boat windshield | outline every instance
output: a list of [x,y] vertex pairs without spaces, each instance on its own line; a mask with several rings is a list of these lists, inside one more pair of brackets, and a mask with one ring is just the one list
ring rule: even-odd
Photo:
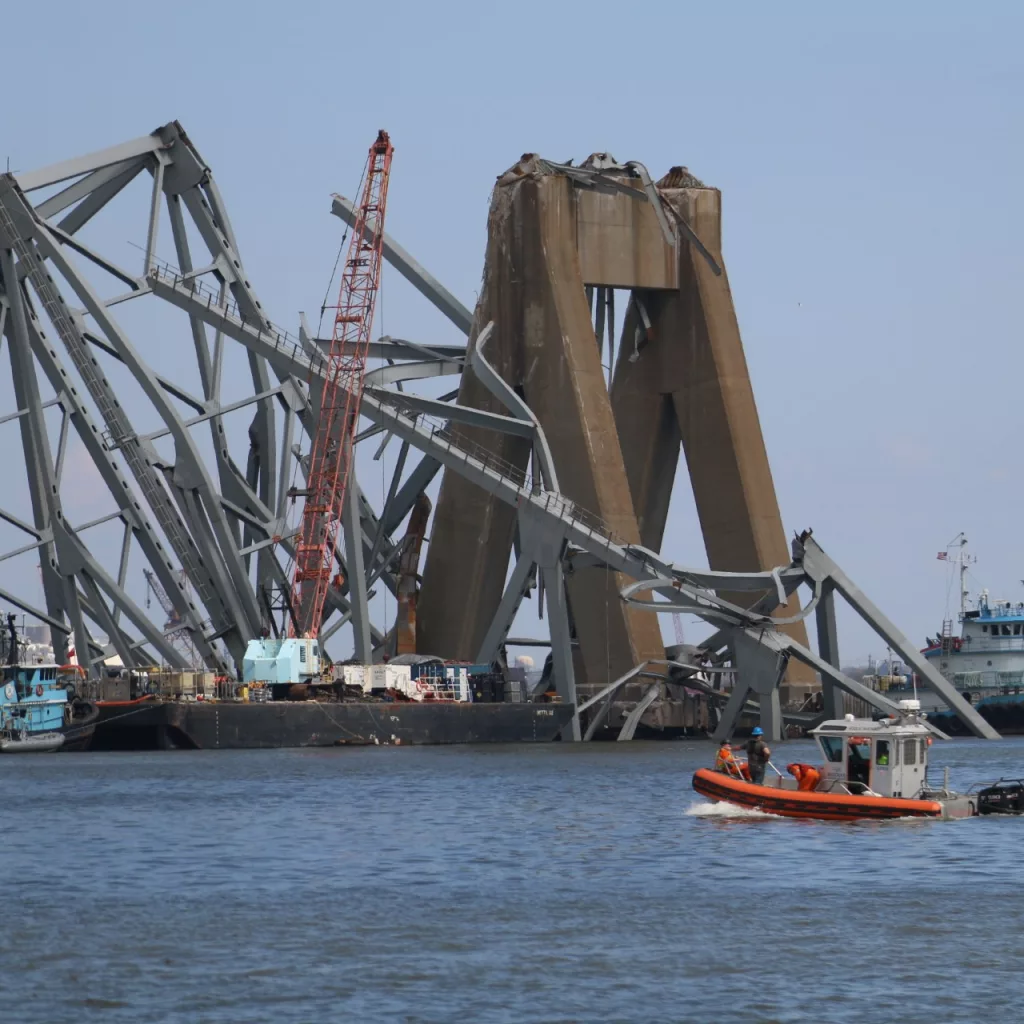
[[844,738],[841,736],[823,736],[819,738],[821,746],[828,760],[832,762],[841,762],[843,758],[843,746]]

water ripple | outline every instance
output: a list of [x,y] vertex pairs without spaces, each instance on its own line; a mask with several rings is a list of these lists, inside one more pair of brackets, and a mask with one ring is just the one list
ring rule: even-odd
[[[0,835],[7,890],[0,941],[4,1018],[30,1024],[365,1021],[441,1022],[676,1021],[846,1022],[1016,1019],[1021,958],[1016,937],[1024,923],[1017,855],[1024,821],[816,823],[709,805],[691,791],[690,773],[713,756],[710,743],[682,742],[578,747],[418,748],[42,756],[1,761],[6,794],[20,809]],[[1024,744],[965,740],[934,747],[933,758],[951,764],[954,785],[1021,772]],[[781,760],[811,759],[808,744],[791,743]]]

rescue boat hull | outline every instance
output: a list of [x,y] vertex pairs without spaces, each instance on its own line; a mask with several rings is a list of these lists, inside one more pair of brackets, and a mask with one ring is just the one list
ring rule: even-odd
[[716,801],[723,801],[785,817],[846,821],[862,819],[894,819],[908,817],[943,818],[943,807],[939,801],[887,798],[791,790],[754,784],[708,769],[700,769],[694,773],[692,784],[695,791]]

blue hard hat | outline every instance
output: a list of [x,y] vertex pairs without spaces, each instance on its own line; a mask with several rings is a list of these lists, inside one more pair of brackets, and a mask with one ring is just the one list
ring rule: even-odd
[[751,734],[753,736],[759,736],[763,735],[763,731],[761,727],[754,727]]

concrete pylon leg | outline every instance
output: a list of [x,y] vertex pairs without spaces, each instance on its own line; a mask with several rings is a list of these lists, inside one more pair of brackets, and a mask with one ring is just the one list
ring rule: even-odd
[[[423,572],[423,581],[417,605],[417,651],[470,662],[477,655],[500,604],[506,580],[515,522],[515,508],[498,500],[455,473],[444,474]],[[485,440],[497,457],[525,469],[529,454],[529,442],[519,438],[486,436],[483,430],[463,432]]]
[[[544,430],[557,468],[561,492],[585,511],[595,515],[623,541],[637,544],[640,539],[586,295],[578,251],[575,196],[570,181],[558,174],[503,175],[494,191],[488,227],[488,250],[482,292],[474,320],[477,329],[491,319],[496,327],[488,348],[489,361],[508,384],[520,389]],[[421,651],[468,658],[475,656],[501,601],[512,536],[512,514],[478,490],[446,473],[437,507],[421,595]],[[617,574],[587,569],[568,580],[571,616],[588,682],[608,682],[642,661],[664,659],[664,647],[656,616],[624,605],[618,592],[628,581]],[[460,403],[491,409],[494,401],[467,369],[460,390]],[[516,451],[525,467],[524,443],[479,431],[473,436],[492,450]]]
[[[623,322],[622,337],[611,389],[611,400],[642,544],[654,551],[661,550],[679,458],[682,439],[670,387],[673,360],[668,343],[656,336],[643,344],[631,362],[639,319],[636,306],[630,302]],[[650,311],[659,311],[661,300],[656,293],[644,292],[640,297]]]
[[[687,243],[680,241],[679,289],[636,293],[651,320],[651,331],[635,344],[635,305],[625,324],[612,393],[617,422],[644,544],[659,549],[666,519],[675,459],[669,453],[678,438],[682,441],[710,567],[722,571],[762,570],[789,563],[789,554],[728,282],[721,256],[721,195],[715,188],[663,188],[663,198],[685,218],[723,269],[720,275]],[[790,687],[813,682],[814,676],[805,666],[792,663],[786,676]],[[802,622],[784,629],[804,646],[808,639]],[[748,605],[752,595],[722,595]],[[798,609],[795,596],[785,607],[789,615]],[[666,406],[669,401],[676,423],[672,423]]]
[[[524,284],[527,315],[522,326],[526,373],[522,382],[526,399],[543,427],[556,464],[562,492],[584,509],[595,514],[616,534],[630,544],[640,541],[619,440],[585,292],[578,249],[572,187],[565,178],[550,176],[519,183],[515,201],[529,270]],[[662,659],[665,650],[656,616],[623,605],[618,592],[629,581],[618,574],[589,569],[570,578],[568,588],[573,620],[588,683],[604,683],[619,676],[641,661]]]
[[[434,514],[418,605],[417,651],[463,660],[476,658],[501,601],[507,574],[515,524],[515,510],[457,474],[445,472]],[[522,377],[522,352],[515,329],[519,322],[520,284],[491,268],[500,264],[506,238],[501,232],[507,226],[491,212],[484,284],[476,311],[469,344],[475,346],[477,333],[492,319],[495,331],[488,346],[488,361],[507,382],[516,386]],[[473,450],[486,451],[513,476],[523,477],[527,470],[531,450],[527,439],[459,426],[452,431]],[[462,376],[458,404],[507,415],[500,402],[488,391],[467,364]]]

